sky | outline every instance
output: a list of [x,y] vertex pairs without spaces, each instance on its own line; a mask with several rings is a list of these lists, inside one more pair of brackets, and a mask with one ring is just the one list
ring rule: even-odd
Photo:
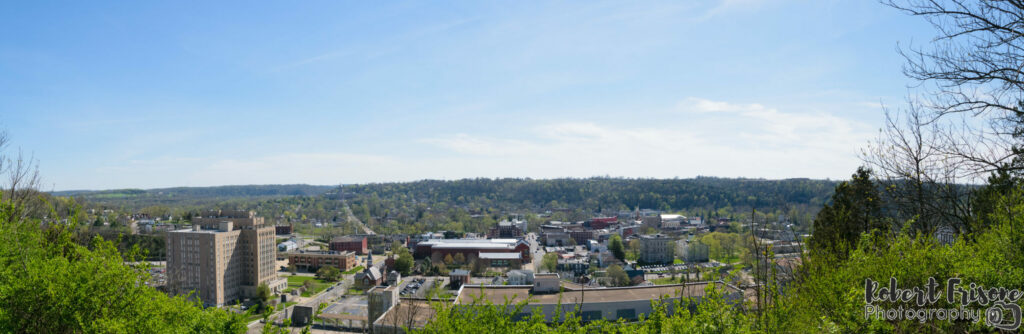
[[847,179],[861,163],[859,153],[883,126],[883,107],[900,107],[914,82],[904,76],[898,46],[927,45],[935,32],[926,22],[871,1],[708,0],[669,2],[542,1],[390,2],[305,1],[256,3],[239,1],[11,2],[0,4],[0,126],[12,140],[5,153],[21,152],[37,159],[45,190],[144,188],[246,184],[338,184],[488,177],[560,178],[597,176],[659,178],[722,177]]

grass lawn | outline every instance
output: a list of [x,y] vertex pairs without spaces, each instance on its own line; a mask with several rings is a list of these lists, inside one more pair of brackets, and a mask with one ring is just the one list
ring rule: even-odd
[[359,295],[363,294],[364,291],[361,289],[354,287],[350,287],[346,292],[346,294],[353,295]]
[[680,259],[674,259],[673,264],[684,264],[684,261]]
[[313,281],[313,284],[310,290],[307,290],[301,294],[304,297],[309,297],[324,290],[333,284],[316,278],[311,276],[303,276],[294,275],[290,276],[287,276],[288,284],[288,289],[284,290],[287,291],[303,286],[305,281]]
[[357,266],[345,272],[342,273],[348,275],[357,273],[362,271],[365,268],[362,266]]
[[283,310],[290,306],[297,304],[297,302],[290,301],[282,304],[278,304],[276,310]]
[[735,256],[720,258],[716,258],[714,259],[722,263],[728,264],[733,263],[741,261],[740,260],[739,256],[733,255]]

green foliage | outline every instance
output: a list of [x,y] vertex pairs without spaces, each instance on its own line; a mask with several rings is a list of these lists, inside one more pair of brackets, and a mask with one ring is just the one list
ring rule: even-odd
[[615,257],[620,260],[625,260],[626,258],[625,250],[621,236],[616,234],[611,236],[609,240],[609,250],[613,255]]
[[[641,316],[640,321],[628,323],[623,319],[613,322],[602,320],[584,322],[576,311],[553,315],[559,318],[564,317],[564,321],[549,323],[538,309],[532,309],[527,302],[495,304],[485,300],[473,300],[468,307],[455,307],[449,304],[437,302],[433,304],[436,314],[431,322],[421,329],[412,329],[412,333],[637,333],[645,334],[664,333],[766,333],[755,326],[755,318],[730,302],[717,290],[711,288],[706,291],[706,296],[700,299],[700,303],[686,298],[674,302],[658,299],[650,301],[654,312]],[[528,314],[526,318],[516,319],[511,315]],[[671,302],[673,307],[678,312],[669,312],[668,307]],[[687,306],[691,304],[696,304],[692,313]]]
[[[342,195],[350,202],[353,214],[379,233],[419,233],[423,231],[449,230],[482,233],[493,227],[496,221],[506,218],[503,212],[537,212],[552,211],[551,220],[576,221],[592,217],[599,210],[630,210],[634,207],[683,211],[695,216],[733,218],[738,213],[747,212],[750,207],[767,207],[784,208],[771,213],[772,218],[784,214],[792,220],[808,223],[813,215],[827,199],[835,183],[831,181],[800,179],[779,180],[729,179],[700,177],[695,179],[638,179],[604,178],[539,180],[525,179],[469,179],[450,181],[429,180],[404,183],[384,183],[344,186]],[[540,222],[531,219],[530,226],[535,228]]]
[[257,293],[255,298],[259,306],[260,310],[265,309],[270,301],[273,297],[273,294],[270,289],[266,284],[260,284],[257,288]]
[[558,253],[545,253],[542,258],[541,264],[542,268],[549,272],[555,272],[557,268]]
[[398,257],[395,261],[395,266],[397,271],[398,271],[403,275],[409,275],[411,271],[414,262],[414,258],[408,248],[399,246],[397,249],[393,247],[393,251],[397,251]]
[[620,266],[616,265],[610,265],[606,270],[608,277],[611,279],[611,283],[615,286],[626,286],[630,285],[630,280],[627,274],[624,269]]
[[338,281],[341,277],[341,271],[337,267],[331,266],[322,266],[317,272],[316,276],[322,280],[333,282]]
[[189,301],[184,297],[170,297],[144,284],[148,279],[147,264],[131,267],[124,265],[125,260],[136,260],[132,253],[124,258],[114,245],[100,237],[94,237],[87,247],[76,243],[74,235],[76,227],[73,219],[69,224],[51,224],[40,230],[41,220],[14,218],[9,214],[14,211],[9,203],[0,203],[0,332],[61,333],[79,332],[90,333],[149,333],[164,332],[241,333],[245,331],[244,315],[233,314],[217,309],[203,309],[198,302]]
[[729,263],[739,257],[744,250],[744,238],[736,233],[711,232],[700,237],[700,242],[708,246],[709,250],[709,257],[724,263]]
[[829,253],[825,256],[837,256],[843,259],[849,250],[855,246],[862,233],[876,229],[882,232],[888,231],[889,227],[882,215],[882,202],[875,184],[871,179],[871,170],[860,166],[850,181],[845,181],[836,186],[832,202],[826,205],[818,214],[813,223],[813,237],[808,241],[812,254]]

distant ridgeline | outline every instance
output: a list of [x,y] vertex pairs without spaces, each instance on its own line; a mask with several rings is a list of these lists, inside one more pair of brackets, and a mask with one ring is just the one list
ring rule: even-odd
[[503,179],[466,179],[451,181],[428,180],[402,183],[380,183],[344,186],[342,195],[356,203],[375,204],[378,200],[383,202],[406,201],[405,205],[440,203],[473,209],[503,208],[512,210],[567,209],[580,209],[589,211],[630,210],[636,208],[669,211],[711,212],[724,208],[739,212],[748,212],[751,207],[763,210],[785,212],[795,208],[806,214],[816,213],[832,194],[837,182],[826,180],[796,179],[776,180],[699,177],[691,179],[638,179],[616,178],[555,179],[543,180],[509,178]]
[[159,205],[174,207],[179,206],[198,205],[213,202],[234,199],[284,197],[299,196],[318,196],[338,187],[330,186],[296,184],[294,185],[248,185],[204,187],[181,187],[143,190],[139,189],[127,189],[92,191],[84,190],[51,192],[52,195],[71,197],[96,204],[137,209],[148,206]]

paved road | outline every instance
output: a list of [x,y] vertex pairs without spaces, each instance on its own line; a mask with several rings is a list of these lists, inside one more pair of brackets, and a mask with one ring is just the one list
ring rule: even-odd
[[528,233],[527,238],[531,248],[531,264],[532,268],[526,268],[524,265],[524,269],[532,269],[536,273],[540,272],[540,268],[542,267],[542,259],[545,253],[543,247],[539,243],[539,236],[535,233]]
[[[334,288],[329,291],[322,291],[321,293],[305,299],[303,302],[290,306],[284,310],[273,313],[269,318],[272,322],[279,324],[282,323],[286,315],[290,317],[292,310],[296,305],[307,306],[317,308],[321,302],[329,304],[341,297],[354,282],[354,275],[344,275],[344,279],[334,285]],[[264,324],[259,319],[249,323],[247,333],[260,333]]]
[[352,211],[348,204],[343,199],[342,202],[345,206],[346,211],[348,215],[348,221],[354,222],[362,228],[366,234],[375,235],[376,233],[362,222],[362,221],[355,216]]

